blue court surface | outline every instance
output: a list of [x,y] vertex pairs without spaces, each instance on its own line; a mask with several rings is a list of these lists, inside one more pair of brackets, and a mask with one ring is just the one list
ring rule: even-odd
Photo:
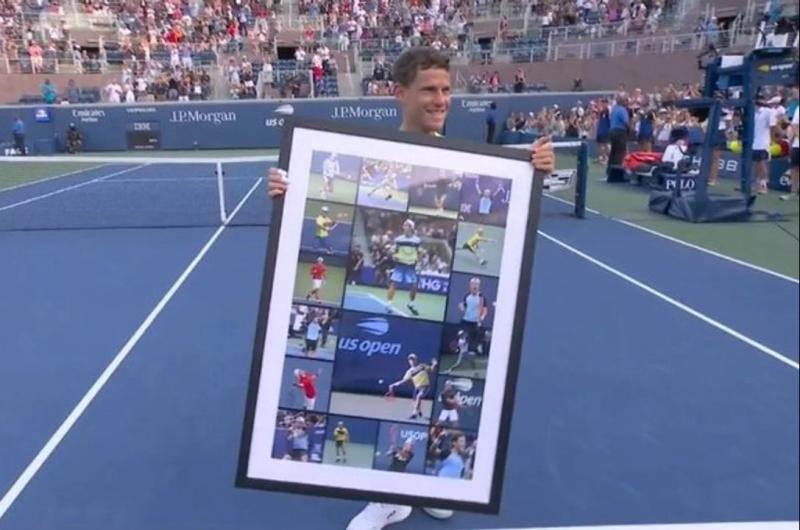
[[[232,184],[231,225],[205,223],[215,216],[214,183],[200,182],[204,199],[152,183],[136,187],[140,170],[109,166],[0,193],[0,235],[0,530],[187,530],[342,529],[364,503],[238,489],[234,487],[267,234],[268,202],[263,185],[243,178],[241,187]],[[477,529],[703,523],[724,523],[704,528],[736,528],[732,523],[798,521],[798,484],[798,282],[692,248],[594,214],[584,221],[569,216],[570,206],[545,197],[501,509],[499,516],[460,514],[444,523],[418,512],[395,529]],[[83,211],[86,218],[64,217],[88,225],[100,213],[87,206],[99,202],[111,215],[110,225],[161,213],[160,219],[181,214],[169,228],[25,230],[14,227],[44,225],[57,212]],[[127,219],[112,217],[129,207]],[[111,184],[120,176],[130,184]]]
[[383,312],[395,314],[402,316],[409,316],[404,312],[397,309],[390,309],[385,299],[382,299],[375,295],[367,292],[354,292],[351,288],[345,292],[343,307],[346,309],[374,313],[379,313]]

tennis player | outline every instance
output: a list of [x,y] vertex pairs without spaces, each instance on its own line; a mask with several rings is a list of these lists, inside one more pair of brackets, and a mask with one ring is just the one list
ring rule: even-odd
[[486,216],[491,215],[494,202],[491,189],[489,188],[481,189],[478,179],[476,179],[476,190],[479,196],[478,203],[478,211],[479,215]]
[[336,453],[336,462],[347,462],[347,454],[346,445],[349,441],[349,432],[343,421],[339,421],[334,431],[333,435],[335,443]]
[[457,360],[450,368],[442,373],[447,374],[451,374],[462,365],[466,357],[469,357],[471,369],[475,370],[477,368],[475,358],[476,352],[472,345],[472,342],[470,336],[465,329],[458,330],[457,339],[454,345],[451,346],[451,351],[457,352]]
[[458,410],[460,406],[455,390],[451,381],[446,381],[443,389],[439,397],[442,407],[438,418],[437,425],[442,425],[449,424],[448,426],[454,428],[458,426],[459,418]]
[[[451,104],[451,81],[449,59],[446,55],[430,47],[415,47],[404,51],[394,63],[393,78],[396,84],[395,95],[402,109],[403,120],[400,128],[402,132],[440,136]],[[403,521],[411,515],[412,507],[379,503],[371,503],[348,524],[347,530],[380,530],[391,524]],[[532,165],[537,170],[549,175],[555,170],[555,154],[550,138],[545,136],[538,139],[532,144],[530,152]],[[269,196],[276,197],[286,193],[288,182],[285,172],[277,168],[269,168]],[[427,514],[438,519],[449,519],[454,515],[451,510],[424,508]]]
[[323,284],[327,274],[327,269],[324,264],[324,260],[322,257],[318,257],[315,263],[311,265],[309,272],[312,282],[312,288],[307,292],[306,297],[307,300],[314,296],[315,300],[320,301],[320,290]]
[[412,353],[408,355],[409,368],[405,373],[402,379],[389,385],[389,392],[392,394],[397,387],[408,382],[412,382],[414,389],[414,402],[410,419],[424,418],[421,407],[422,401],[430,389],[431,383],[431,372],[435,370],[437,365],[436,359],[429,364],[421,363],[416,354]]
[[320,324],[320,317],[315,315],[311,318],[306,327],[305,346],[304,344],[303,352],[306,357],[311,356],[315,356],[318,348],[318,344],[322,328]]
[[477,276],[470,279],[468,292],[464,296],[457,306],[462,315],[461,324],[473,327],[480,327],[487,316],[489,311],[489,302],[481,290],[481,280]]
[[397,174],[390,168],[384,168],[379,164],[375,164],[373,172],[373,178],[380,179],[378,184],[373,189],[369,191],[367,195],[371,196],[380,191],[385,193],[384,199],[388,201],[392,198],[394,193],[398,190]]
[[481,244],[486,243],[494,243],[496,240],[484,237],[484,229],[480,227],[465,241],[461,248],[470,252],[477,259],[480,266],[485,267],[489,261],[484,258],[485,254]]
[[459,190],[459,179],[457,176],[453,177],[448,177],[445,170],[439,170],[439,177],[435,182],[423,185],[424,188],[433,188],[434,190],[433,206],[436,211],[442,213],[445,209],[446,201],[451,190]]
[[302,389],[304,396],[304,410],[314,410],[317,394],[316,387],[316,377],[313,373],[306,372],[300,369],[295,369],[294,374],[296,379],[295,386]]
[[403,233],[395,238],[393,242],[393,254],[394,268],[390,277],[390,281],[387,291],[387,312],[392,312],[394,298],[398,283],[408,287],[409,302],[407,307],[415,316],[419,315],[415,302],[417,291],[417,264],[420,258],[420,249],[422,242],[421,238],[416,234],[415,225],[411,219],[406,219],[403,224]]
[[331,153],[329,157],[324,160],[322,165],[323,173],[323,187],[320,194],[322,199],[327,199],[329,194],[333,194],[334,190],[334,180],[340,173],[340,165],[336,153]]
[[408,465],[414,457],[413,443],[410,439],[405,441],[403,445],[399,448],[391,446],[387,452],[387,454],[391,459],[388,471],[405,472]]
[[322,206],[319,214],[316,218],[316,235],[318,242],[318,248],[325,249],[329,254],[333,254],[333,248],[330,244],[329,239],[330,232],[335,224],[334,220],[329,215],[329,206]]

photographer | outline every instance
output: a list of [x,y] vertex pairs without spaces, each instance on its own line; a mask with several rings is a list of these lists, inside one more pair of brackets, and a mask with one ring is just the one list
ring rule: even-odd
[[67,153],[74,154],[80,151],[82,147],[82,136],[79,131],[78,132],[74,123],[70,123],[66,135],[66,143]]

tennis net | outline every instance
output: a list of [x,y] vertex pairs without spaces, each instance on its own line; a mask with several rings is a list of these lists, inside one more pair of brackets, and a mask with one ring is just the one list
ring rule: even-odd
[[276,164],[278,157],[270,156],[223,158],[82,156],[13,157],[0,158],[0,230],[33,230],[215,226],[226,224],[266,225],[269,221],[269,201],[266,194],[266,176],[268,168]]
[[[268,225],[270,220],[271,204],[266,192],[266,176],[269,168],[277,163],[277,156],[201,158],[194,156],[79,156],[0,157],[0,230],[31,230],[194,227],[228,225]],[[558,169],[545,181],[545,194],[574,206],[561,204],[557,213],[584,217],[588,166],[588,149],[585,142],[555,142]],[[507,147],[526,149],[529,144],[508,145]]]
[[[571,210],[576,217],[584,218],[586,211],[586,202],[589,166],[589,153],[587,141],[561,141],[553,143],[556,156],[556,170],[545,179],[544,190],[545,195],[558,201],[572,206]],[[529,149],[531,144],[509,144],[504,147],[520,149]]]

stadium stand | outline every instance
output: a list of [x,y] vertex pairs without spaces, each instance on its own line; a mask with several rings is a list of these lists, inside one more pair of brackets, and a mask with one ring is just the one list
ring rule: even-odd
[[[742,49],[769,35],[784,34],[790,43],[797,40],[797,6],[778,0],[771,0],[766,4],[750,0],[742,11],[726,0],[700,4],[686,0],[541,0],[530,2],[517,0],[473,1],[462,0],[337,2],[330,0],[293,0],[275,3],[264,0],[224,1],[205,5],[197,1],[65,0],[0,0],[1,69],[13,77],[2,81],[6,101],[39,102],[42,96],[37,89],[48,75],[64,92],[70,76],[79,86],[80,96],[69,98],[58,91],[59,101],[118,101],[329,97],[391,94],[391,62],[405,48],[423,43],[446,51],[452,56],[458,92],[514,93],[553,90],[591,90],[608,88],[607,78],[649,88],[667,81],[659,78],[647,84],[635,67],[649,62],[643,56],[660,54],[666,71],[675,71],[675,84],[690,80],[681,77],[698,53],[712,44],[718,49]],[[40,76],[35,82],[20,81],[15,74]]]

